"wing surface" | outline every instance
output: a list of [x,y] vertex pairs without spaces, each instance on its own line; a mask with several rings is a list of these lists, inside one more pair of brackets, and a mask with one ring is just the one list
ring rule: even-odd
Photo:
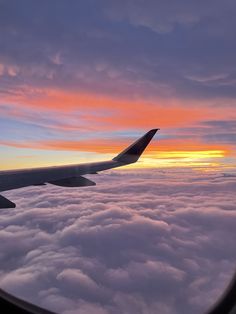
[[[112,160],[99,162],[87,163],[75,165],[60,166],[28,169],[21,170],[1,171],[0,174],[0,191],[5,191],[24,187],[32,185],[38,186],[39,185],[45,185],[45,183],[49,183],[60,186],[72,187],[96,185],[93,181],[83,177],[83,175],[90,174],[95,174],[101,171],[118,167],[133,163],[137,161],[155,134],[158,129],[153,129],[148,132],[114,158]],[[8,200],[8,199],[0,195],[0,208],[10,208],[15,207],[15,204]]]

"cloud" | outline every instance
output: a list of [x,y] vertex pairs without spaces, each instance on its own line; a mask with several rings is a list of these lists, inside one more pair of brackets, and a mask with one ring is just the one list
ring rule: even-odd
[[[74,1],[39,2],[11,0],[0,3],[0,103],[2,144],[13,147],[3,146],[5,158],[18,165],[14,156],[22,156],[23,148],[31,152],[37,148],[73,150],[80,149],[87,152],[112,153],[126,146],[128,141],[113,140],[126,130],[126,139],[136,137],[138,130],[147,130],[150,126],[164,128],[159,146],[163,150],[158,159],[191,165],[202,161],[203,150],[208,156],[205,162],[219,161],[217,156],[222,156],[224,162],[235,146],[235,31],[235,4],[231,1],[214,1],[214,9],[208,0],[204,3],[182,0],[175,3],[168,1]],[[2,243],[0,280],[1,286],[20,296],[64,314],[75,314],[79,308],[81,313],[115,314],[126,313],[198,313],[206,309],[219,295],[232,274],[235,264],[234,222],[235,214],[235,177],[231,175],[170,171],[113,172],[92,178],[99,184],[95,188],[65,189],[49,186],[43,188],[35,187],[4,193],[19,205],[15,210],[2,210],[0,237]],[[156,155],[149,152],[149,159],[157,163]],[[170,150],[176,158],[167,154]],[[55,154],[51,160],[55,164]]]
[[204,8],[201,4],[196,6],[193,2],[184,1],[180,1],[178,4],[169,2],[159,1],[149,1],[147,5],[146,5],[141,1],[136,2],[131,0],[126,2],[122,1],[118,3],[112,3],[107,11],[108,15],[113,19],[121,20],[124,19],[128,20],[129,23],[137,27],[140,26],[146,27],[157,33],[162,34],[168,33],[173,31],[177,24],[187,27],[191,27],[193,25],[198,23],[202,14],[204,17]]
[[235,46],[234,42],[235,14],[235,4],[229,0],[224,4],[220,1],[214,1],[214,10],[210,3],[181,0],[178,4],[170,1],[121,1],[117,2],[104,0],[99,2],[90,0],[85,2],[77,1],[57,1],[56,5],[52,3],[35,3],[25,0],[20,4],[16,1],[1,1],[1,44],[0,65],[1,89],[11,93],[26,86],[31,90],[38,87],[47,87],[83,91],[89,93],[112,95],[116,97],[136,98],[157,97],[178,97],[182,99],[195,98],[199,99],[221,97],[235,98],[235,83],[236,79],[234,65]]
[[235,228],[235,177],[218,173],[203,173],[183,169],[171,171],[163,170],[111,171],[92,178],[97,182],[97,187],[65,189],[49,185],[45,187],[32,187],[3,193],[18,204],[17,209],[2,210],[0,219],[1,225],[0,240],[4,245],[0,257],[1,264],[0,281],[1,287],[25,299],[63,314],[85,313],[117,314],[122,313],[183,313],[199,313],[205,311],[221,294],[233,273],[236,259],[234,238]]

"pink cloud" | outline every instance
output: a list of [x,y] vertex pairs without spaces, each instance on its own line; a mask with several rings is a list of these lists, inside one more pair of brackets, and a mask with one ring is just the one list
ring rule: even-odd
[[[97,187],[66,189],[49,185],[42,188],[31,187],[5,193],[20,205],[15,209],[3,211],[1,217],[2,230],[0,234],[0,239],[5,245],[0,256],[2,268],[0,279],[1,286],[17,295],[47,307],[65,313],[75,313],[78,308],[109,314],[118,311],[135,311],[141,307],[144,311],[155,314],[158,309],[167,314],[185,312],[198,313],[206,310],[222,292],[234,270],[236,257],[234,248],[235,218],[235,176],[223,176],[219,173],[203,173],[182,169],[169,171],[163,170],[111,171],[92,178],[97,182]],[[26,274],[30,291],[17,274]],[[13,262],[9,268],[9,260]],[[17,284],[12,286],[15,279]]]

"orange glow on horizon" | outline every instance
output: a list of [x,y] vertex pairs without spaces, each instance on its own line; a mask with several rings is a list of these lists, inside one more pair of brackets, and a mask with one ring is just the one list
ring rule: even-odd
[[[217,167],[223,163],[224,158],[231,155],[232,151],[230,147],[221,145],[209,145],[184,141],[182,141],[182,146],[179,140],[174,146],[174,141],[163,140],[156,142],[154,141],[147,149],[144,154],[137,163],[125,167],[130,168],[157,168],[161,167],[165,168],[174,167],[198,167],[202,166],[207,167]],[[126,142],[103,140],[94,140],[92,141],[46,141],[30,143],[0,143],[1,144],[11,146],[17,148],[48,150],[52,151],[57,150],[66,151],[91,152],[89,153],[100,154],[94,159],[99,160],[106,160],[115,156],[131,143]],[[71,162],[59,160],[59,164],[65,164]],[[91,160],[77,161],[79,162],[87,162]],[[40,157],[38,160],[40,167]],[[43,166],[46,166],[45,161]]]
[[[78,141],[68,140],[46,140],[29,142],[8,142],[0,141],[0,145],[8,146],[18,148],[25,148],[45,150],[77,151],[107,154],[117,154],[123,150],[133,142],[131,141],[125,140],[99,139],[91,139],[89,140],[82,140]],[[162,139],[163,140],[154,139],[144,152],[146,153],[151,152],[155,152],[155,154],[170,154],[171,152],[179,155],[183,152],[188,152],[193,154],[199,151],[223,151],[225,156],[231,154],[232,150],[231,146],[225,145],[207,144],[195,141],[178,139],[174,140]]]

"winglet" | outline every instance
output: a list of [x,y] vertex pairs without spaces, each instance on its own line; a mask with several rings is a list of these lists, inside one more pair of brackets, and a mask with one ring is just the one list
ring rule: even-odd
[[117,161],[126,164],[133,163],[137,161],[156,133],[159,129],[153,129],[149,131],[144,135],[128,147],[114,158],[112,159],[115,161]]

